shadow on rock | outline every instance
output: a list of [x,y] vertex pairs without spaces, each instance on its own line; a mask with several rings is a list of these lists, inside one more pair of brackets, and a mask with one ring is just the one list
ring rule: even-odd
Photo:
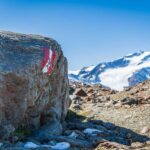
[[[123,127],[117,126],[114,124],[109,122],[105,122],[101,120],[96,120],[88,119],[81,115],[79,115],[72,111],[70,111],[66,121],[67,121],[67,125],[68,135],[70,130],[70,137],[75,139],[74,142],[77,140],[82,140],[88,142],[89,145],[95,147],[101,143],[106,142],[113,142],[117,144],[126,146],[128,147],[132,145],[132,143],[134,143],[138,142],[142,144],[143,143],[147,143],[145,142],[150,141],[150,138],[146,136],[138,134],[130,129],[125,128]],[[67,132],[64,133],[67,134]]]

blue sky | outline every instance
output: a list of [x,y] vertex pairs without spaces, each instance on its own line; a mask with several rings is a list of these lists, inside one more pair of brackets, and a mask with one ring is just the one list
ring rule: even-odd
[[57,40],[61,45],[63,49],[65,55],[68,59],[69,63],[69,69],[78,69],[84,66],[93,65],[97,64],[101,62],[111,60],[139,50],[150,51],[150,0],[0,0],[0,30],[9,30],[24,33],[32,33],[45,35],[53,38]]

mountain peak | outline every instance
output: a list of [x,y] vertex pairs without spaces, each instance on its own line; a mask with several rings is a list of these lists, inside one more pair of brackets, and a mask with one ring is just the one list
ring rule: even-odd
[[75,71],[70,71],[69,73],[69,77],[70,79],[82,82],[89,84],[98,84],[98,83],[111,88],[117,90],[121,91],[122,90],[126,87],[132,86],[146,80],[150,78],[150,51],[141,51],[140,49],[140,51],[130,54],[127,55],[119,59],[116,59],[116,60],[104,63],[101,63],[95,66],[91,66],[82,68],[81,70]]

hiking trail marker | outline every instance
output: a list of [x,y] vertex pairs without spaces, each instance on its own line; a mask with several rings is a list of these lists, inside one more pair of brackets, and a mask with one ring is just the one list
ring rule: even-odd
[[42,70],[42,72],[48,75],[52,75],[50,74],[52,73],[55,66],[56,60],[56,50],[52,50],[51,48],[43,48],[44,56],[44,58],[41,64]]

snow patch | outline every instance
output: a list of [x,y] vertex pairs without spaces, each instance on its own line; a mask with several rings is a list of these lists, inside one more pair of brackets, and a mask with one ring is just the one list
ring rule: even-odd
[[132,57],[130,58],[125,58],[125,59],[130,61],[130,64],[128,65],[137,65],[143,60],[141,59],[145,59],[143,58],[149,55],[150,55],[150,52],[143,52],[141,55]]
[[66,150],[70,148],[70,144],[66,142],[59,142],[61,143],[57,143],[55,146],[51,146],[52,149],[57,150]]
[[86,128],[83,132],[86,134],[93,135],[91,136],[96,136],[98,134],[96,133],[101,133],[103,132],[97,129],[91,128]]
[[3,143],[0,143],[0,147],[2,147]]
[[27,142],[24,146],[24,148],[38,148],[40,146],[32,142]]
[[93,65],[88,67],[84,70],[89,72],[94,69],[96,67]]
[[75,132],[73,132],[68,136],[71,138],[77,138],[78,136],[79,135]]
[[57,144],[53,146],[49,145],[38,145],[32,142],[27,142],[24,146],[24,148],[29,148],[33,149],[41,147],[51,148],[55,150],[68,150],[70,148],[70,144],[66,142],[62,142],[58,143]]
[[104,64],[102,64],[101,67],[103,68],[107,65]]
[[79,74],[80,70],[74,70],[76,71],[70,70],[69,69],[68,74],[72,74],[77,75]]
[[105,85],[113,89],[120,91],[124,89],[124,87],[130,86],[129,85],[128,79],[132,76],[132,75],[134,72],[143,68],[150,67],[150,62],[149,62],[136,66],[129,66],[122,68],[111,69],[107,70],[99,76],[101,80],[101,84]]
[[150,79],[150,75],[145,76],[149,79]]

